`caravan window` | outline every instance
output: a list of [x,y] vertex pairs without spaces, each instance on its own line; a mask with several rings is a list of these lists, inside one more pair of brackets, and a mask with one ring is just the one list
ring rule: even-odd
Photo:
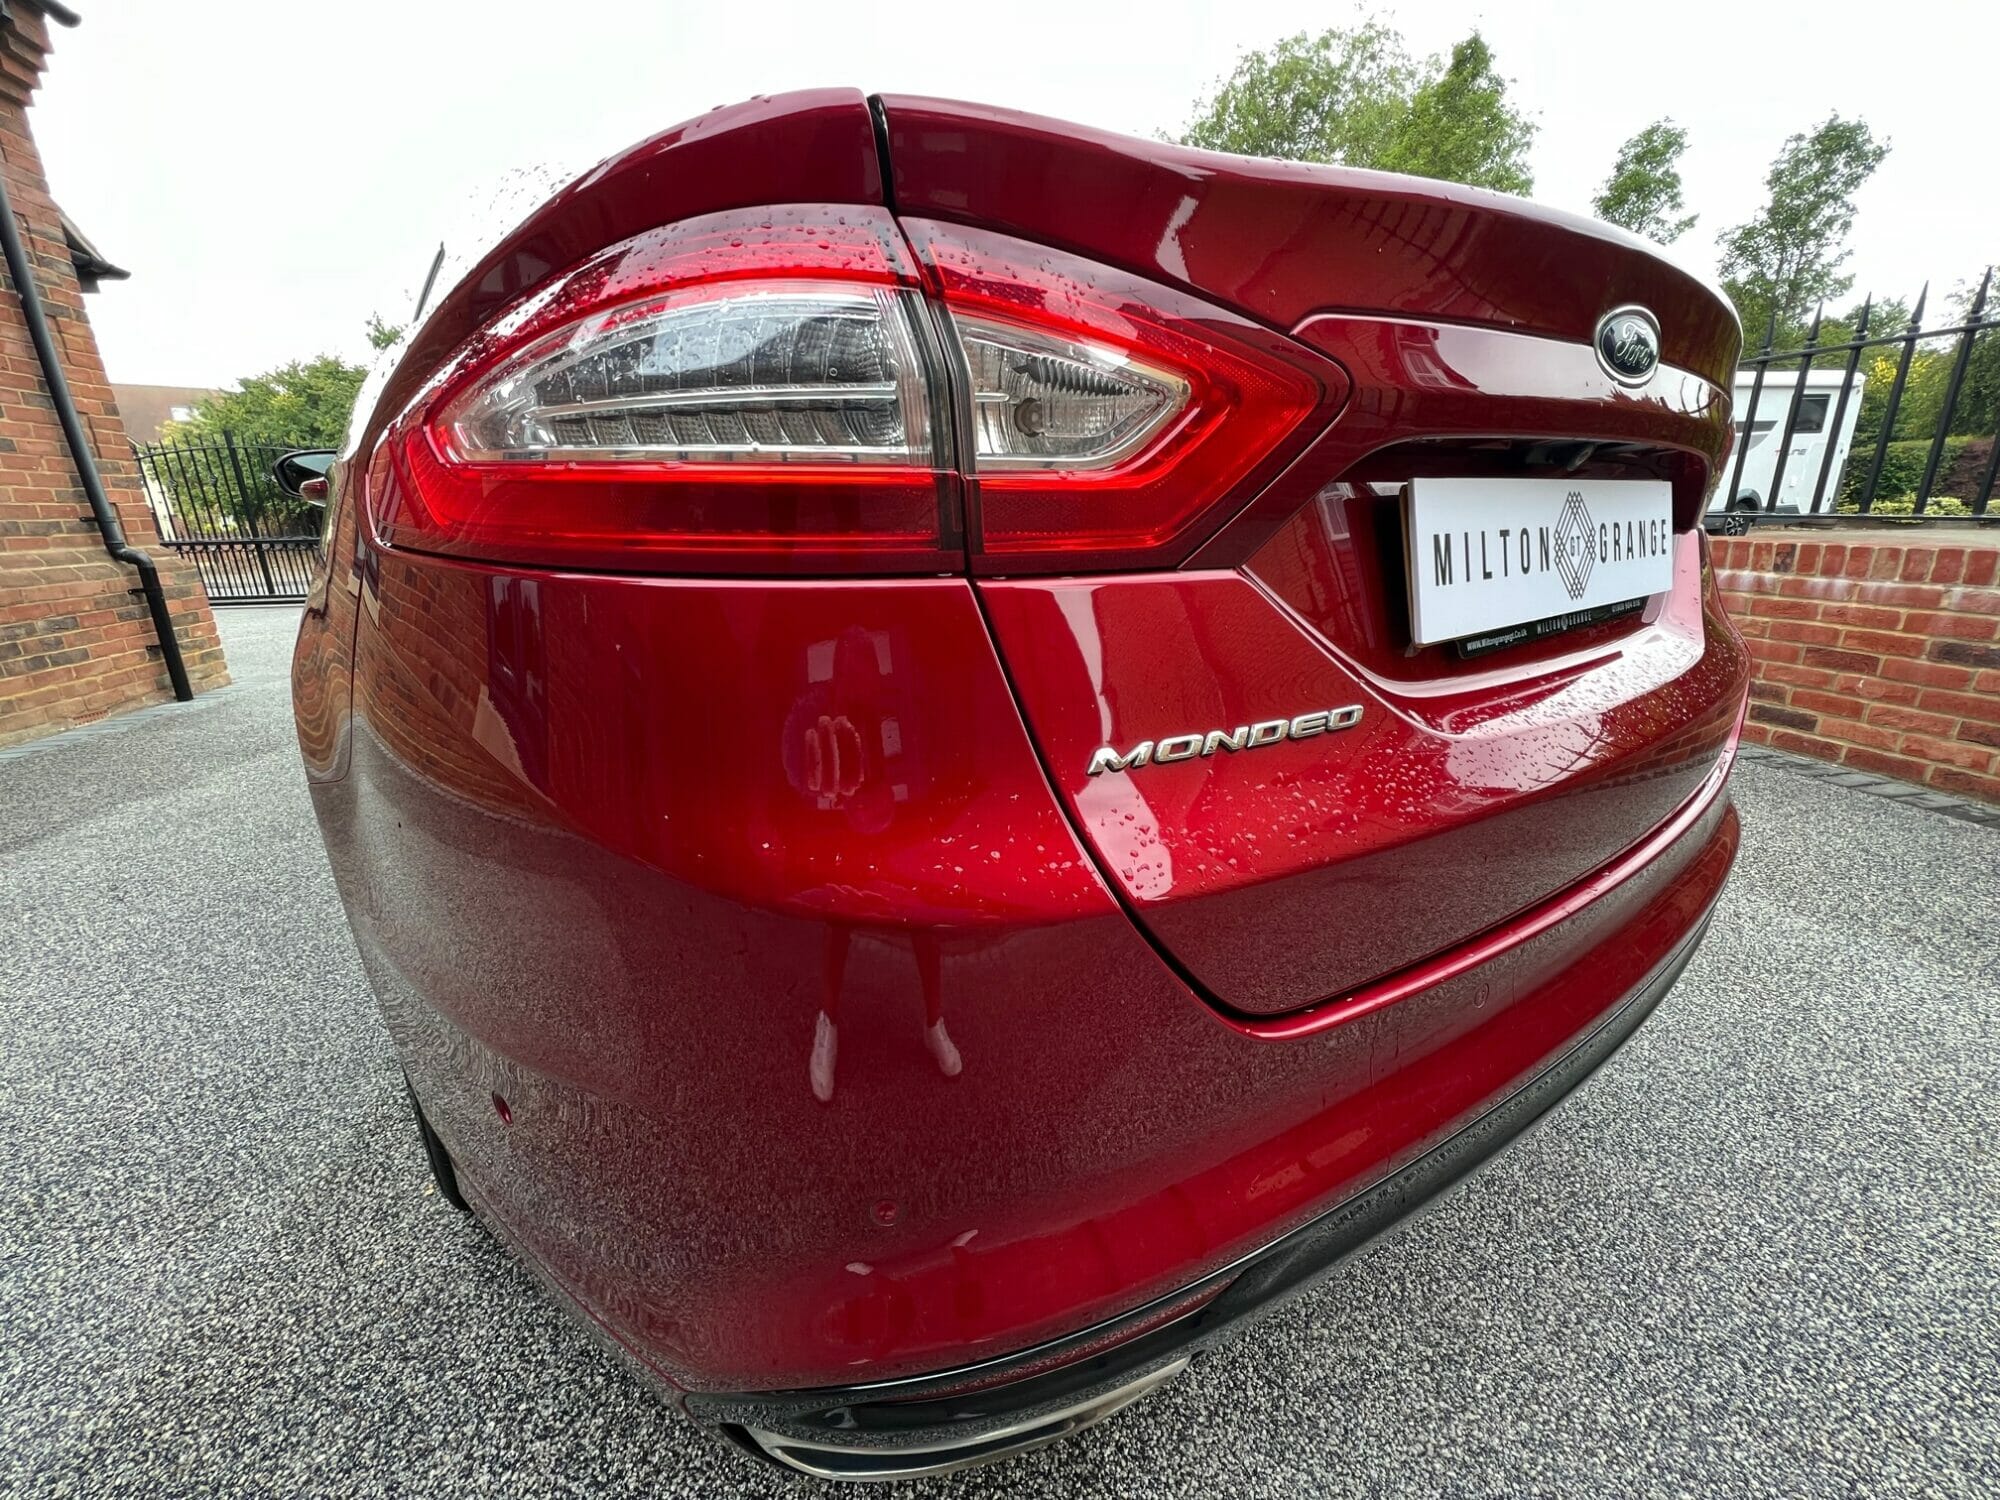
[[[1799,400],[1794,435],[1820,433],[1826,426],[1830,396],[1826,393],[1808,393]],[[1760,401],[1752,432],[1758,436],[1781,429],[1785,416],[1785,406],[1782,401],[1774,405]],[[1733,424],[1740,440],[1744,431],[1744,423],[1739,417]]]

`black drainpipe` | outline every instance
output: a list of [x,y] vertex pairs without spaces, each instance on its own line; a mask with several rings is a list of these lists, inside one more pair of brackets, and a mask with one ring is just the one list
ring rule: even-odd
[[111,557],[136,569],[177,701],[188,702],[194,697],[154,562],[144,553],[130,546],[104,488],[49,329],[42,302],[17,227],[4,176],[0,172],[0,245],[55,409],[106,550]]

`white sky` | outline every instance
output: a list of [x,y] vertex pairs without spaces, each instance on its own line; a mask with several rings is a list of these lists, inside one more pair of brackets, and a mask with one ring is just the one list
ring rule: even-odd
[[[994,101],[1135,134],[1176,128],[1242,51],[1358,16],[1324,0],[1151,0],[1144,6],[1037,3],[896,6],[877,4],[462,0],[248,0],[71,0],[84,24],[56,32],[54,55],[32,121],[56,197],[108,257],[134,273],[91,299],[91,316],[114,381],[215,384],[325,350],[360,359],[368,313],[403,320],[438,240],[482,189],[526,162],[584,166],[662,127],[755,93],[832,84]],[[1926,277],[1948,289],[2000,256],[2000,194],[1991,175],[1992,59],[2000,53],[2000,5],[1988,0],[1906,0],[1888,9],[1828,3],[1437,0],[1385,11],[1418,55],[1442,51],[1477,23],[1541,129],[1532,153],[1537,199],[1584,212],[1620,141],[1664,113],[1692,132],[1683,170],[1698,226],[1678,247],[1685,259],[1712,270],[1714,234],[1757,210],[1765,171],[1784,138],[1835,111],[1862,114],[1895,149],[1861,197],[1852,264],[1859,290],[1911,295]]]

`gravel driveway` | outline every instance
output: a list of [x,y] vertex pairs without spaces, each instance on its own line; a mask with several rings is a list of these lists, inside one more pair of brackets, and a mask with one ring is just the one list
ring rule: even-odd
[[[1443,1208],[1138,1408],[1052,1451],[908,1490],[937,1495],[1986,1495],[2000,1484],[2000,832],[1757,763],[1738,773],[1745,851],[1704,948],[1652,1022],[1543,1129]],[[294,615],[253,609],[221,618],[237,686],[0,760],[0,1495],[756,1495],[833,1493],[752,1467],[652,1400],[481,1231],[433,1194],[313,827],[291,737],[284,674]]]

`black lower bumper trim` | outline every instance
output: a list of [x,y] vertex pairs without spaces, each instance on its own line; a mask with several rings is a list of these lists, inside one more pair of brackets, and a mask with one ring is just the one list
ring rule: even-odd
[[[990,1362],[929,1376],[857,1387],[737,1394],[690,1393],[684,1404],[698,1418],[822,1448],[1008,1450],[988,1440],[1133,1384],[1230,1334],[1310,1287],[1345,1259],[1473,1175],[1522,1137],[1620,1048],[1673,986],[1707,930],[1706,916],[1644,982],[1536,1076],[1444,1141],[1386,1179],[1265,1247],[1195,1283],[1106,1324]],[[1137,1326],[1209,1285],[1223,1285],[1213,1300],[1186,1315],[1119,1342],[1118,1326]],[[1096,1352],[1047,1368],[1068,1347],[1098,1345]],[[1009,1366],[1041,1372],[1006,1381]]]

